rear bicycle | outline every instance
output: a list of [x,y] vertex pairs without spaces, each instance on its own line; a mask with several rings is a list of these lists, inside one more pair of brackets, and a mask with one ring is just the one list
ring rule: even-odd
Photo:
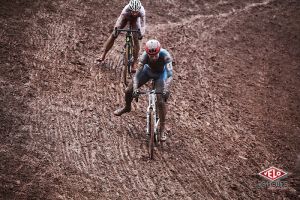
[[139,38],[140,36],[141,38],[141,33],[139,29],[138,30],[134,30],[130,28],[131,29],[115,29],[117,35],[118,32],[126,32],[125,45],[124,44],[123,59],[123,64],[121,72],[121,82],[126,86],[128,86],[129,79],[132,79],[132,67],[134,59],[133,55],[134,47],[133,37],[133,33],[137,33]]
[[133,63],[133,48],[132,35],[130,34],[131,35],[126,35],[126,42],[124,48],[123,62],[123,66],[121,75],[121,79],[122,81],[125,85],[126,87],[128,84],[128,80],[132,78],[131,72],[131,68]]

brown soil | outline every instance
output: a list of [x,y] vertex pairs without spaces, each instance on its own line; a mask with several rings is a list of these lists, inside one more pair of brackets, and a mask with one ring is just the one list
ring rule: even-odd
[[[144,132],[146,98],[134,103],[132,113],[117,118],[112,114],[115,109],[123,104],[123,88],[119,81],[120,68],[119,63],[123,36],[119,37],[106,62],[98,67],[93,61],[98,57],[118,15],[127,1],[81,0],[54,1],[46,0],[2,0],[0,7],[0,151],[0,199],[298,199],[300,194],[299,169],[300,164],[296,165],[297,157],[300,153],[300,11],[300,2],[296,0],[281,1],[277,0],[184,1],[174,0],[163,1],[157,0],[144,2],[147,13],[147,36],[143,39],[143,43],[150,38],[158,38],[164,47],[170,51],[175,60],[174,78],[168,116],[168,141],[163,150],[157,148],[154,161],[148,159]],[[256,174],[272,165],[288,172],[286,188],[257,188],[258,184],[265,180]]]

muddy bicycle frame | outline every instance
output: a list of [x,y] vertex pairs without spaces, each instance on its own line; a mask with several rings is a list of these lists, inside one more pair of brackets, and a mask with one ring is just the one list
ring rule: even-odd
[[132,73],[131,67],[133,63],[133,45],[134,45],[133,41],[133,37],[132,33],[137,33],[139,38],[142,38],[140,29],[134,30],[130,28],[128,29],[121,29],[115,28],[115,35],[117,35],[122,32],[126,32],[124,49],[123,56],[123,64],[124,66],[122,70],[122,76],[124,76],[120,79],[123,79],[123,83],[127,86],[128,85],[127,80],[127,76],[128,74],[131,78],[131,71]]
[[[157,94],[163,94],[162,92],[158,92],[154,89],[147,91],[142,91],[138,92],[138,96],[141,95],[148,95],[148,105],[146,115],[147,119],[146,130],[146,134],[151,137],[149,137],[148,150],[150,158],[151,159],[153,159],[154,149],[154,145],[156,145],[160,142],[162,146],[161,138],[161,134],[160,134],[158,126],[160,121],[158,112],[157,101]],[[138,97],[136,97],[136,101],[138,101]]]

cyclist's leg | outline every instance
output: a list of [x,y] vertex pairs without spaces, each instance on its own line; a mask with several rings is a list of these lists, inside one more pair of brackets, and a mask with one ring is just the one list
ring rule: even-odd
[[[161,94],[158,94],[157,97],[157,104],[159,112],[160,124],[160,126],[161,140],[164,141],[166,140],[165,127],[166,118],[167,110],[167,104],[165,100]],[[164,71],[160,76],[155,82],[155,86],[157,91],[162,92],[164,91],[164,87],[166,79],[167,79],[167,72],[165,69]]]
[[[132,70],[135,71],[136,69],[137,64],[138,60],[138,57],[140,49],[140,43],[138,39],[138,35],[139,34],[135,33],[133,35],[134,44],[133,55],[134,59],[133,66]],[[141,27],[140,18],[137,19],[137,20],[131,23],[132,28],[135,29],[141,29]]]
[[[117,35],[115,35],[114,29],[113,31],[110,35],[108,39],[104,45],[102,57],[97,60],[99,61],[103,61],[105,58],[107,54],[112,47],[116,38],[119,36]],[[120,29],[125,27],[127,23],[127,20],[121,15],[117,20],[117,21],[114,27]]]
[[[116,110],[114,113],[116,116],[120,116],[125,113],[131,111],[131,103],[133,99],[133,82],[131,82],[128,86],[125,91],[125,106],[121,108]],[[138,84],[138,88],[145,84],[145,83],[149,81],[150,77],[149,78],[147,70],[149,70],[145,65],[144,67],[139,69],[137,73],[135,75],[136,80],[137,78]]]

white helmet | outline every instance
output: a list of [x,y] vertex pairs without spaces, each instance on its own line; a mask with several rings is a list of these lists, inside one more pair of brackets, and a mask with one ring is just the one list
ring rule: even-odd
[[154,40],[156,39],[152,39],[148,41],[147,41],[145,46],[145,50],[147,54],[153,56],[151,55],[156,55],[160,52],[161,48],[161,46],[159,42],[160,41]]
[[129,5],[129,9],[132,11],[139,11],[141,8],[141,4],[140,0],[130,0]]

